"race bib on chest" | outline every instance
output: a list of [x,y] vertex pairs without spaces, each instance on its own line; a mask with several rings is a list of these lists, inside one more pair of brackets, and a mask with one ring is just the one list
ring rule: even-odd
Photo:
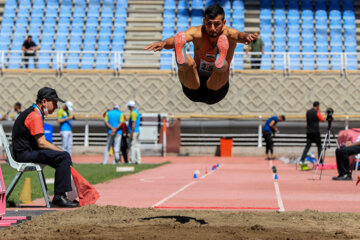
[[214,64],[214,62],[209,62],[202,59],[200,59],[200,64],[198,70],[199,73],[205,75],[211,75],[213,70]]

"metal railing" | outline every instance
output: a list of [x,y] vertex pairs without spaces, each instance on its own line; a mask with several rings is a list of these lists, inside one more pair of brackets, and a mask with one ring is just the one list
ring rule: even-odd
[[[55,69],[59,71],[66,69],[108,69],[116,71],[121,70],[124,64],[130,56],[135,66],[137,62],[146,62],[147,57],[153,56],[158,58],[159,62],[158,66],[163,65],[167,65],[169,70],[175,71],[177,67],[175,60],[175,54],[171,51],[158,52],[138,51],[115,52],[95,51],[37,51],[34,56],[24,56],[22,51],[0,51],[0,70],[26,68],[26,64],[30,64],[30,68],[51,69]],[[243,52],[235,52],[233,59],[230,66],[231,70],[253,69],[270,70],[282,70],[287,72],[291,70],[339,70],[344,72],[348,70],[358,70],[358,63],[359,53],[329,52],[315,53],[317,52],[267,52],[263,54],[255,52],[250,52],[247,54]],[[155,62],[149,58],[149,63],[153,64]],[[194,52],[188,52],[192,57]]]

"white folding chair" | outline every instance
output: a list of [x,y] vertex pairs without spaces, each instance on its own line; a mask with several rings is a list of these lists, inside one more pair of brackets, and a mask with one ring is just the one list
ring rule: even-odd
[[16,169],[18,171],[16,175],[9,186],[6,191],[6,198],[7,200],[24,172],[35,171],[37,170],[40,181],[43,193],[47,208],[50,208],[49,195],[48,190],[43,172],[43,168],[47,165],[41,164],[16,162],[13,157],[10,149],[8,140],[4,131],[2,125],[0,125],[0,136],[1,142],[5,150],[7,156],[8,162],[12,168]]
[[352,177],[353,181],[357,181],[357,174],[359,163],[360,158],[360,154],[358,154],[354,156],[355,164],[355,168],[353,172],[354,172],[353,179]]

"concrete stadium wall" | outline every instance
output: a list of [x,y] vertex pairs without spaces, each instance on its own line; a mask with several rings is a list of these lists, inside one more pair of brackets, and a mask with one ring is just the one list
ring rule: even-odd
[[200,103],[193,103],[185,97],[176,74],[164,71],[139,71],[135,72],[123,71],[116,77],[112,71],[99,72],[95,71],[71,71],[65,72],[60,76],[54,72],[37,70],[31,71],[24,70],[12,71],[8,70],[4,72],[0,79],[1,92],[0,97],[0,113],[4,113],[13,106],[14,102],[19,101],[26,107],[35,101],[37,90],[44,86],[49,86],[57,89],[59,96],[74,103],[76,113],[93,114],[102,114],[111,103],[118,104],[125,110],[125,104],[130,99],[134,99],[137,103],[138,108],[141,112],[156,113],[167,113],[176,115],[197,114],[237,115],[242,114],[246,115],[259,114],[304,114],[314,100],[320,100],[322,108],[329,107],[334,108],[336,114],[359,114],[360,108],[359,88],[360,84],[360,71],[348,72],[347,77],[341,77],[339,72],[302,72],[292,73],[285,77],[281,71],[244,71],[231,74],[229,93],[224,100],[217,104],[211,105]]

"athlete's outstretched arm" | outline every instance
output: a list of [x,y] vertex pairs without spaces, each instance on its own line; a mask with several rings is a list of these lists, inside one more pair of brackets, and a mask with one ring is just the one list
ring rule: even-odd
[[257,39],[257,38],[254,34],[250,34],[238,31],[239,30],[234,29],[230,29],[230,35],[232,39],[240,43],[243,43],[247,45],[253,41]]
[[[157,52],[155,51],[160,51],[164,48],[166,49],[170,49],[174,48],[175,43],[174,39],[176,38],[174,37],[170,37],[172,38],[164,39],[166,40],[156,42],[149,45],[144,48],[145,50],[152,51]],[[193,39],[193,35],[195,30],[193,28],[189,28],[185,33],[187,42],[192,41]]]

